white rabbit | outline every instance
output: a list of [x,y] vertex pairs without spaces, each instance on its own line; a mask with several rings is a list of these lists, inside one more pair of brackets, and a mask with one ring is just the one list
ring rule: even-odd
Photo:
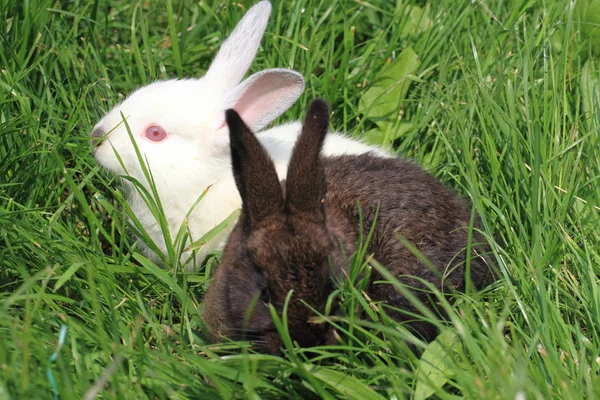
[[[229,37],[223,44],[205,76],[199,79],[171,80],[152,83],[137,90],[103,117],[93,129],[93,155],[101,165],[116,174],[128,174],[149,188],[130,137],[123,121],[125,117],[136,144],[152,175],[168,224],[172,241],[191,207],[209,185],[209,191],[189,215],[188,228],[192,240],[197,240],[241,206],[241,202],[230,169],[229,131],[225,122],[224,111],[229,108],[235,109],[253,131],[259,131],[291,106],[304,91],[304,79],[298,72],[284,69],[271,69],[260,71],[240,83],[254,58],[265,30],[272,6],[268,1],[261,1],[249,10]],[[272,158],[280,175],[284,177],[292,150],[302,126],[296,122],[264,131],[257,136]],[[125,180],[127,202],[146,231],[161,251],[166,253],[167,249],[162,229],[136,189]],[[381,149],[367,145],[339,134],[329,134],[324,147],[324,154],[358,154],[371,151],[383,156],[391,156]],[[197,253],[196,260],[201,262],[208,253],[223,246],[228,230],[222,232],[207,243]],[[138,244],[148,257],[158,260],[144,243]]]

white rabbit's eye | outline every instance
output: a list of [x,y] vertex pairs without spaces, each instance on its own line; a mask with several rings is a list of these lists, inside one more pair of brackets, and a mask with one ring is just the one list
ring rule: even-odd
[[145,133],[146,136],[149,140],[158,142],[163,140],[165,139],[167,135],[165,130],[161,127],[157,125],[151,125],[146,128]]

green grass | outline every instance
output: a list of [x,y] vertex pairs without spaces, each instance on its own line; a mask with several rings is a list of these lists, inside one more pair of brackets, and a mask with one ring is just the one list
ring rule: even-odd
[[[89,132],[99,117],[136,87],[163,78],[199,76],[205,72],[220,43],[250,6],[216,1],[0,1],[0,339],[0,399],[52,398],[53,378],[62,400],[100,393],[102,398],[377,398],[499,398],[576,399],[600,397],[600,146],[599,125],[600,63],[593,54],[595,36],[581,33],[579,14],[567,1],[483,0],[406,1],[397,5],[389,0],[275,1],[269,27],[251,71],[284,66],[302,72],[308,85],[304,95],[280,120],[301,118],[308,100],[321,95],[332,103],[332,127],[394,145],[399,154],[413,159],[474,202],[501,278],[483,294],[458,295],[446,331],[417,358],[407,351],[404,330],[372,306],[360,293],[361,282],[347,282],[340,290],[344,313],[337,321],[344,343],[306,353],[286,341],[288,358],[254,354],[241,344],[210,345],[203,333],[199,309],[213,263],[195,276],[155,266],[135,251],[119,186],[96,165],[89,152]],[[402,118],[382,118],[360,104],[362,98],[408,47],[419,57],[395,71],[403,77],[396,95]],[[58,344],[61,326],[68,327],[64,342],[54,361],[48,361]]]

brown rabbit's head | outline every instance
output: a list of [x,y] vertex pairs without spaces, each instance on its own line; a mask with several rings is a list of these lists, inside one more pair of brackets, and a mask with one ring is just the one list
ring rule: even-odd
[[335,267],[343,264],[343,255],[339,244],[327,228],[325,220],[325,179],[319,154],[327,131],[328,121],[328,105],[323,99],[316,99],[311,104],[299,139],[295,147],[288,169],[286,182],[280,183],[273,163],[254,135],[234,110],[228,110],[225,117],[229,126],[233,173],[242,201],[242,213],[225,249],[222,261],[206,296],[204,316],[213,336],[224,336],[234,339],[247,339],[253,341],[262,351],[277,354],[281,346],[281,341],[270,316],[269,304],[281,315],[289,291],[294,290],[287,309],[288,326],[292,339],[304,347],[331,342],[326,324],[313,324],[308,321],[314,314],[311,308],[323,313],[329,295],[333,289],[332,275]]

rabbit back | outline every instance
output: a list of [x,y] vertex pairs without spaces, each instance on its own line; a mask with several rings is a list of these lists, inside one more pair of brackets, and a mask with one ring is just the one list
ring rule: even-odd
[[[424,289],[420,279],[432,283],[440,289],[464,290],[466,250],[469,238],[468,230],[471,214],[468,203],[417,165],[406,159],[377,157],[369,154],[323,158],[323,165],[327,189],[325,201],[329,223],[339,224],[338,215],[343,215],[348,226],[359,224],[359,206],[362,213],[363,224],[362,228],[364,238],[374,223],[374,229],[366,254],[371,254],[397,278],[409,286]],[[470,263],[470,277],[476,288],[481,288],[491,281],[492,277],[484,258],[479,254],[484,251],[483,239],[475,229],[472,233],[472,253]],[[385,302],[397,308],[413,310],[414,306],[389,284],[374,284],[381,278],[376,274],[372,277],[368,292],[373,300]],[[436,270],[432,270],[399,240],[399,236],[403,237],[421,253]],[[424,336],[432,336],[431,327],[426,327],[419,332]],[[422,292],[414,291],[423,301],[426,296]],[[394,315],[398,319],[406,319],[402,316]],[[479,227],[476,219],[474,227]]]

